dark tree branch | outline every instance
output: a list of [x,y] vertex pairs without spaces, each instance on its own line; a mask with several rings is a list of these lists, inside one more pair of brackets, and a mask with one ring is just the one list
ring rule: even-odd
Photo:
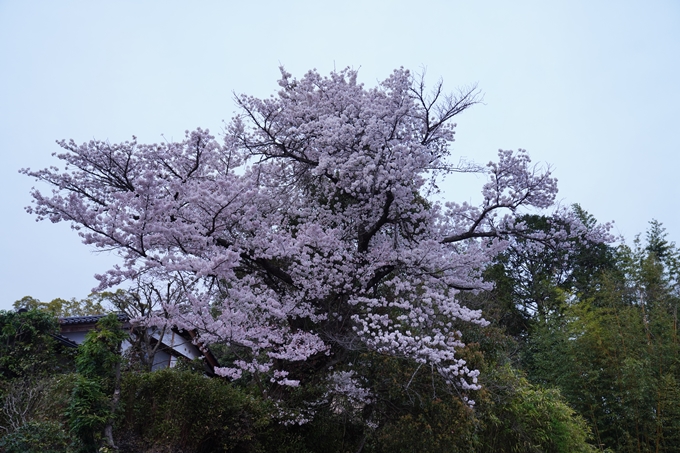
[[367,231],[360,233],[359,237],[358,246],[358,251],[362,253],[367,251],[369,243],[372,237],[378,232],[381,227],[387,223],[389,216],[389,210],[394,200],[394,194],[389,190],[386,194],[386,199],[382,214],[379,220]]
[[498,237],[499,233],[495,231],[478,232],[472,231],[468,231],[458,235],[450,236],[446,238],[441,241],[443,243],[452,243],[474,238],[487,238]]
[[381,280],[392,272],[396,269],[396,265],[388,265],[378,268],[375,272],[373,278],[369,281],[367,285],[367,289],[370,289],[378,284]]
[[[295,287],[294,282],[291,276],[280,268],[272,263],[271,260],[267,260],[263,258],[253,258],[244,252],[240,254],[241,259],[249,263],[255,264],[262,270],[268,274],[289,285]],[[221,238],[215,238],[215,243],[220,246],[226,248],[230,248],[231,243]]]

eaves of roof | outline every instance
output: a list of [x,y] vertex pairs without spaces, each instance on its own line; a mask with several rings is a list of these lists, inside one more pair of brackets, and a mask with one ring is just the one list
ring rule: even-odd
[[49,334],[50,336],[63,345],[67,347],[76,348],[78,347],[78,344],[65,336],[64,336],[60,334]]
[[[63,325],[86,324],[95,324],[102,318],[107,315],[100,314],[102,315],[75,316],[71,317],[65,317],[59,318],[59,323]],[[124,322],[128,322],[129,318],[126,314],[122,313],[117,314],[119,321]]]

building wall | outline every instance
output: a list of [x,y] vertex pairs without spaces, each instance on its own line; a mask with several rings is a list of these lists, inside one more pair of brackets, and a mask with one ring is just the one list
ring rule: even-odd
[[[167,331],[162,339],[159,332],[152,333],[152,337],[163,343],[155,355],[152,370],[156,370],[175,366],[177,360],[176,355],[185,357],[189,360],[193,360],[201,356],[200,350],[190,341],[173,331]],[[94,328],[95,324],[62,324],[61,334],[79,345],[85,341],[85,337],[87,333]],[[127,351],[131,346],[130,341],[124,341],[121,346],[123,352]],[[168,351],[175,351],[172,354]]]

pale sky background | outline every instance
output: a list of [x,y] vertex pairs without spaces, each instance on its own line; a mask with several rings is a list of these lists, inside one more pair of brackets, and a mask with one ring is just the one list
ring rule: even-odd
[[[400,65],[418,72],[425,66],[431,83],[441,77],[450,89],[476,82],[484,92],[484,103],[458,117],[458,132],[453,154],[484,163],[494,158],[498,149],[526,148],[534,161],[550,162],[559,181],[561,204],[579,203],[601,222],[615,220],[615,232],[630,241],[654,218],[664,223],[670,239],[680,243],[680,1],[571,0],[567,1],[432,1],[166,1],[61,1],[0,0],[0,200],[3,218],[0,224],[0,309],[9,309],[14,301],[28,294],[46,302],[54,298],[84,298],[96,284],[93,274],[103,272],[117,261],[115,255],[93,253],[66,224],[37,223],[22,209],[30,203],[29,190],[36,182],[16,172],[22,167],[37,169],[57,164],[51,153],[60,151],[55,139],[125,141],[135,134],[141,143],[183,138],[184,129],[208,128],[216,134],[235,111],[232,92],[266,96],[276,91],[279,64],[298,77],[314,67],[323,73],[349,66],[360,69],[358,78],[370,87]],[[472,176],[457,177],[445,187],[448,200],[475,200],[484,179]]]

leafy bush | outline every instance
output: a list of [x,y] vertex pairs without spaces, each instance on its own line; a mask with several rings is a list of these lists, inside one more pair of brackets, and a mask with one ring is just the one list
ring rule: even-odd
[[4,311],[0,309],[0,380],[5,380],[28,377],[34,378],[44,376],[63,371],[71,371],[73,367],[73,351],[69,348],[64,348],[53,339],[52,335],[59,333],[58,320],[50,313],[39,310],[31,310],[23,312]]
[[458,453],[474,451],[475,433],[474,413],[434,368],[406,359],[400,359],[370,352],[361,352],[352,358],[353,370],[358,370],[356,376],[365,376],[365,381],[358,382],[371,390],[367,398],[353,398],[350,393],[327,391],[328,385],[320,381],[317,395],[310,391],[310,384],[297,390],[293,396],[299,401],[298,405],[304,407],[303,401],[314,401],[314,415],[309,422],[300,426],[292,425],[282,428],[289,435],[297,435],[299,450],[289,450],[325,453],[336,452],[391,453],[407,452],[430,453]]
[[445,394],[439,397],[426,399],[412,410],[391,421],[375,434],[374,446],[373,451],[388,453],[409,453],[413,452],[442,453],[453,453],[474,452],[475,441],[474,430],[474,417],[469,409],[456,396]]
[[32,421],[25,424],[15,431],[0,438],[0,451],[7,453],[70,453],[75,451],[72,441],[68,434],[59,423],[52,421]]
[[112,436],[113,421],[118,406],[119,382],[120,384],[121,343],[127,336],[116,314],[111,313],[98,321],[95,329],[88,332],[85,337],[85,341],[78,349],[76,360],[77,375],[67,411],[71,430],[82,442],[84,446],[83,451],[94,451],[103,438],[109,447],[115,448]]
[[65,410],[68,406],[73,382],[73,375],[58,375],[52,378],[32,379],[16,379],[4,382],[0,381],[0,431],[11,432],[15,431],[25,424],[31,421],[51,421],[62,423],[66,421],[63,415]]
[[124,375],[122,385],[122,398],[123,408],[117,434],[121,449],[132,448],[143,452],[152,445],[158,448],[165,448],[169,451],[196,452],[262,451],[257,435],[266,429],[270,421],[266,404],[224,381],[185,371],[167,369],[148,373],[129,373]]
[[85,446],[85,451],[91,451],[96,450],[96,446],[102,437],[102,432],[107,422],[111,416],[110,400],[103,390],[100,380],[85,377],[81,375],[77,375],[69,406],[67,410],[71,431],[82,441]]
[[485,397],[480,405],[479,417],[481,424],[480,437],[482,441],[478,452],[509,453],[586,453],[598,450],[587,442],[590,433],[586,422],[570,408],[557,390],[544,388],[530,383],[516,371],[508,366],[497,369],[488,378]]
[[[371,433],[367,442],[367,450],[382,453],[420,452],[427,453],[458,453],[474,451],[474,439],[475,424],[474,411],[462,401],[461,396],[441,376],[435,369],[425,365],[421,366],[409,360],[397,360],[386,357],[373,356],[370,360],[373,371],[371,375],[376,387],[383,396],[374,403],[375,410],[374,417],[379,427]],[[462,350],[458,352],[464,355],[468,352]]]

